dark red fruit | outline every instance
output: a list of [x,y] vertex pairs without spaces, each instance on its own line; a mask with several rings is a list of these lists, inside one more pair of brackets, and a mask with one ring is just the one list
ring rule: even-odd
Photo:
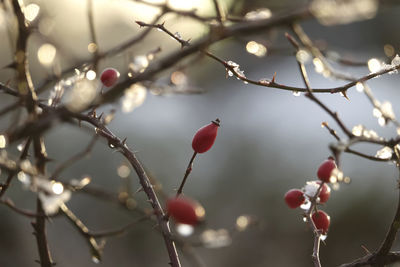
[[305,199],[304,194],[301,190],[297,189],[291,189],[285,194],[284,198],[286,203],[289,207],[293,209],[297,208],[305,202]]
[[328,231],[330,223],[330,216],[323,211],[320,210],[312,214],[312,219],[315,225],[318,230],[322,231],[322,234],[326,234]]
[[167,202],[167,212],[169,216],[173,218],[176,222],[184,224],[192,225],[196,225],[201,219],[204,215],[204,210],[201,205],[194,201],[188,198],[183,197],[178,197],[170,198]]
[[117,81],[120,75],[118,71],[116,69],[112,68],[106,68],[102,73],[100,77],[100,79],[104,86],[108,87],[112,87]]
[[204,126],[197,131],[193,138],[192,145],[193,150],[198,153],[203,153],[207,151],[211,148],[215,141],[220,124],[220,120],[216,118],[216,120],[205,126]]
[[320,166],[317,172],[317,175],[320,180],[325,182],[328,183],[330,182],[330,178],[333,170],[337,167],[334,160],[332,159],[327,159],[329,160],[325,160]]
[[[331,192],[331,188],[325,183],[324,183],[321,190],[319,195],[320,203],[326,203],[328,200],[330,196]],[[319,180],[317,183],[321,183]]]

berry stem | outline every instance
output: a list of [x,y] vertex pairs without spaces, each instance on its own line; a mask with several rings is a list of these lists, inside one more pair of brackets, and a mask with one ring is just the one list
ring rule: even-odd
[[325,182],[321,180],[321,182],[318,189],[314,196],[310,199],[311,205],[309,209],[306,213],[305,215],[309,224],[311,229],[312,229],[314,236],[314,244],[312,257],[313,261],[315,267],[321,267],[321,263],[319,257],[319,253],[321,237],[322,232],[318,230],[312,219],[312,212],[315,208],[316,210],[317,203],[316,203],[323,186],[324,186]]
[[192,156],[186,169],[185,174],[178,190],[176,196],[177,197],[182,193],[184,185],[185,185],[187,178],[189,175],[191,173],[194,160],[197,154],[197,152],[195,151]]

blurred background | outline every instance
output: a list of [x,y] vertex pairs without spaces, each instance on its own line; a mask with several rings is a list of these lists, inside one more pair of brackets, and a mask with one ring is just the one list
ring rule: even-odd
[[[234,235],[229,245],[217,248],[195,247],[194,251],[207,266],[312,266],[313,237],[308,225],[303,223],[301,210],[290,210],[283,201],[284,193],[292,188],[302,188],[307,181],[316,180],[316,171],[320,163],[330,155],[329,144],[336,140],[320,125],[324,121],[338,131],[337,126],[326,113],[302,95],[296,97],[290,92],[244,84],[232,77],[227,78],[224,67],[209,58],[199,58],[187,67],[167,71],[158,76],[157,83],[170,85],[146,91],[143,103],[130,112],[122,109],[124,100],[102,107],[101,112],[116,109],[115,118],[108,127],[119,137],[128,137],[127,142],[150,173],[161,183],[166,194],[173,195],[182,178],[192,152],[191,141],[197,129],[218,117],[222,124],[215,144],[209,152],[198,156],[184,191],[186,195],[198,200],[206,209],[206,221],[193,235],[199,235],[205,230],[233,229],[240,215],[250,215],[258,219],[258,224]],[[394,164],[374,162],[344,153],[341,164],[344,175],[351,178],[351,184],[341,184],[339,189],[332,192],[331,198],[323,208],[331,217],[330,231],[320,253],[323,266],[336,266],[366,255],[363,246],[372,251],[379,246],[394,215],[398,196],[397,184],[398,172]],[[39,31],[30,37],[28,49],[34,84],[39,85],[51,74],[92,58],[88,49],[90,41],[86,1],[69,0],[51,1],[24,1],[26,6],[33,3],[40,7],[32,21]],[[300,22],[307,34],[329,51],[355,61],[366,62],[373,57],[387,63],[400,51],[400,35],[395,33],[399,20],[400,5],[381,5],[369,19],[345,24],[323,25],[316,19]],[[209,50],[223,59],[235,61],[250,79],[270,79],[276,71],[276,81],[282,84],[303,87],[292,49],[283,36],[287,28],[278,28],[252,36],[231,38],[211,46]],[[160,9],[125,0],[95,0],[93,4],[93,15],[99,51],[106,51],[142,32],[134,20],[150,22]],[[166,266],[168,257],[161,236],[150,222],[142,222],[133,227],[124,235],[107,239],[101,266]],[[134,192],[140,187],[133,171],[125,179],[116,173],[119,166],[126,163],[120,153],[115,153],[102,141],[98,141],[90,155],[62,173],[60,179],[64,181],[90,176],[93,186],[117,193],[129,178],[129,188]],[[29,219],[21,216],[2,205],[0,209],[0,266],[37,266],[38,252]],[[50,249],[57,266],[94,266],[86,242],[62,215],[48,222],[48,236]],[[93,231],[119,228],[138,217],[136,213],[127,211],[114,204],[75,192],[67,205]],[[349,101],[339,94],[318,95],[322,101],[338,113],[349,128],[361,124],[385,137],[396,137],[396,127],[381,127],[367,98],[352,87],[348,92]],[[54,160],[48,164],[49,173],[60,163],[80,151],[89,143],[95,131],[59,123],[45,134],[48,156]],[[142,42],[123,52],[99,62],[99,69],[115,67],[125,76],[131,60],[161,46],[162,52],[156,55],[155,61],[172,51],[181,49],[179,44],[164,33],[154,30]],[[309,1],[219,1],[237,17],[259,8],[268,8],[272,15],[290,11],[307,5]],[[16,33],[6,1],[2,1],[0,12],[0,67],[12,63]],[[383,75],[368,82],[378,100],[392,102],[395,114],[399,115],[399,75]],[[194,40],[207,33],[208,27],[196,21],[171,14],[163,18],[166,27],[186,39]],[[16,178],[7,194],[20,208],[35,209],[35,195],[23,189]],[[197,7],[200,15],[214,16],[212,0],[169,0],[171,7],[187,10]],[[317,88],[331,88],[345,83],[315,73],[311,60],[307,65],[312,87]],[[366,65],[361,67],[335,66],[358,77],[370,73]],[[13,83],[14,71],[3,67],[0,71],[0,81]],[[11,113],[0,119],[0,131],[4,131],[15,119],[15,114]],[[256,56],[248,46],[249,41],[254,41],[266,48],[263,53]],[[356,146],[362,151],[374,155],[380,146]],[[134,196],[139,206],[148,207],[143,192]],[[0,102],[1,108],[13,102],[12,97],[1,95]],[[183,266],[194,266],[188,257],[182,256]],[[201,94],[185,94],[188,88],[195,91],[202,90]],[[175,83],[171,78],[174,73],[182,79]],[[11,155],[18,157],[17,148],[11,147]],[[38,51],[45,49],[43,60]],[[46,100],[48,91],[39,96]],[[7,176],[3,171],[1,180]],[[397,242],[394,249],[400,248]]]

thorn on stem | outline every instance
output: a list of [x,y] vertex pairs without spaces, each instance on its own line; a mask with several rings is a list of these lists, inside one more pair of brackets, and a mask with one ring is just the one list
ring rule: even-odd
[[271,83],[275,83],[275,79],[277,74],[275,71],[274,74],[272,78]]

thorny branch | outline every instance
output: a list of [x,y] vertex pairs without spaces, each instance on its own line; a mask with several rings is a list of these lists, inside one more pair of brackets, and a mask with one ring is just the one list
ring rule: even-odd
[[[16,47],[15,57],[17,76],[19,97],[24,98],[27,110],[33,118],[37,117],[37,97],[29,69],[29,65],[27,53],[26,54],[28,40],[31,32],[30,28],[25,25],[25,16],[19,2],[15,0],[16,1],[12,1],[14,12],[17,18],[18,24],[18,35]],[[41,200],[37,197],[37,207],[36,212],[38,215],[32,225],[36,239],[40,258],[40,263],[42,267],[51,267],[53,263],[48,245],[46,233],[46,223],[43,209]],[[45,173],[45,166],[47,159],[46,151],[43,139],[40,135],[32,135],[34,152],[36,160],[36,166],[39,172],[43,174]]]
[[[398,160],[399,154],[390,159],[383,159],[367,155],[349,148],[351,145],[360,142],[369,142],[394,148],[400,142],[400,138],[386,140],[357,137],[346,127],[337,114],[330,109],[317,98],[313,93],[344,93],[358,83],[362,83],[365,88],[364,92],[375,108],[382,109],[364,82],[381,75],[400,69],[400,65],[393,66],[357,79],[346,74],[339,73],[331,67],[323,54],[313,43],[298,24],[292,23],[310,18],[311,14],[308,9],[300,10],[286,14],[279,14],[270,19],[253,22],[246,22],[241,18],[234,18],[226,15],[217,0],[213,0],[216,17],[205,17],[197,15],[195,11],[182,11],[174,9],[167,4],[160,4],[138,0],[134,1],[159,8],[163,11],[150,23],[136,21],[140,26],[148,28],[137,36],[110,50],[102,52],[95,48],[92,60],[64,70],[60,77],[50,77],[36,90],[41,93],[51,84],[61,79],[76,68],[88,63],[96,67],[99,60],[115,55],[140,42],[147,36],[152,28],[157,28],[169,35],[181,44],[182,50],[170,54],[152,65],[141,74],[131,79],[126,79],[97,99],[93,106],[114,101],[131,84],[152,79],[161,72],[173,66],[187,57],[198,52],[202,53],[222,64],[227,70],[244,82],[260,86],[305,93],[308,98],[317,104],[331,116],[350,140],[344,144],[334,130],[326,124],[325,126],[340,145],[330,147],[337,152],[348,152],[371,160],[382,161]],[[45,165],[48,160],[43,140],[41,135],[53,126],[55,121],[73,122],[73,118],[87,122],[96,128],[96,135],[85,150],[58,166],[50,177],[56,177],[66,168],[89,153],[98,136],[105,138],[112,148],[116,149],[123,154],[135,170],[152,207],[160,230],[164,238],[172,266],[180,266],[179,260],[171,233],[162,208],[148,176],[135,154],[127,146],[125,140],[121,141],[94,114],[88,115],[72,112],[62,106],[50,107],[38,102],[35,89],[30,76],[26,48],[31,29],[25,25],[25,17],[17,1],[12,1],[19,26],[19,31],[14,66],[17,70],[18,90],[14,90],[6,84],[0,83],[0,91],[19,98],[16,102],[0,110],[0,117],[24,104],[32,117],[19,126],[7,132],[8,142],[13,143],[24,138],[29,138],[19,160],[27,158],[27,152],[32,141],[34,149],[37,169],[45,176]],[[297,36],[314,57],[319,58],[332,76],[350,82],[340,87],[311,89],[304,65],[299,62],[300,70],[305,84],[305,88],[290,86],[277,83],[275,75],[271,80],[253,80],[246,77],[237,66],[219,58],[206,50],[210,45],[232,36],[245,35],[273,28],[279,26],[291,26]],[[182,39],[178,33],[173,33],[157,22],[167,13],[172,13],[182,16],[186,16],[202,22],[218,21],[219,31],[210,30],[210,34],[192,43]],[[17,208],[10,199],[0,199],[1,203],[23,215],[36,218],[34,225],[42,267],[53,265],[47,243],[45,229],[45,216],[41,202],[37,198],[37,212],[35,213]],[[390,252],[400,224],[400,201],[398,209],[386,238],[377,252],[348,266],[361,266],[365,264],[380,266],[400,259],[399,252]],[[144,216],[118,230],[92,234],[81,221],[63,204],[61,210],[87,240],[95,256],[100,259],[102,246],[97,244],[95,238],[118,234],[123,232],[137,222],[150,218],[154,213],[141,210]],[[316,194],[311,200],[312,204],[306,215],[314,234],[314,245],[313,258],[315,266],[320,266],[319,249],[321,233],[317,230],[310,216],[317,205],[317,198],[322,187],[322,182]],[[92,44],[98,45],[93,20],[93,0],[87,0],[89,26]],[[20,169],[17,163],[15,168],[0,166],[10,173],[0,192],[0,198],[6,191],[15,175]],[[181,185],[178,190],[177,195],[181,193],[196,154],[195,152],[190,161]],[[386,122],[391,121],[399,127],[399,122],[384,115]],[[298,50],[300,48],[292,37],[286,36]],[[36,107],[40,107],[45,111],[41,114],[37,113]],[[224,24],[227,21],[240,23],[230,25]]]

